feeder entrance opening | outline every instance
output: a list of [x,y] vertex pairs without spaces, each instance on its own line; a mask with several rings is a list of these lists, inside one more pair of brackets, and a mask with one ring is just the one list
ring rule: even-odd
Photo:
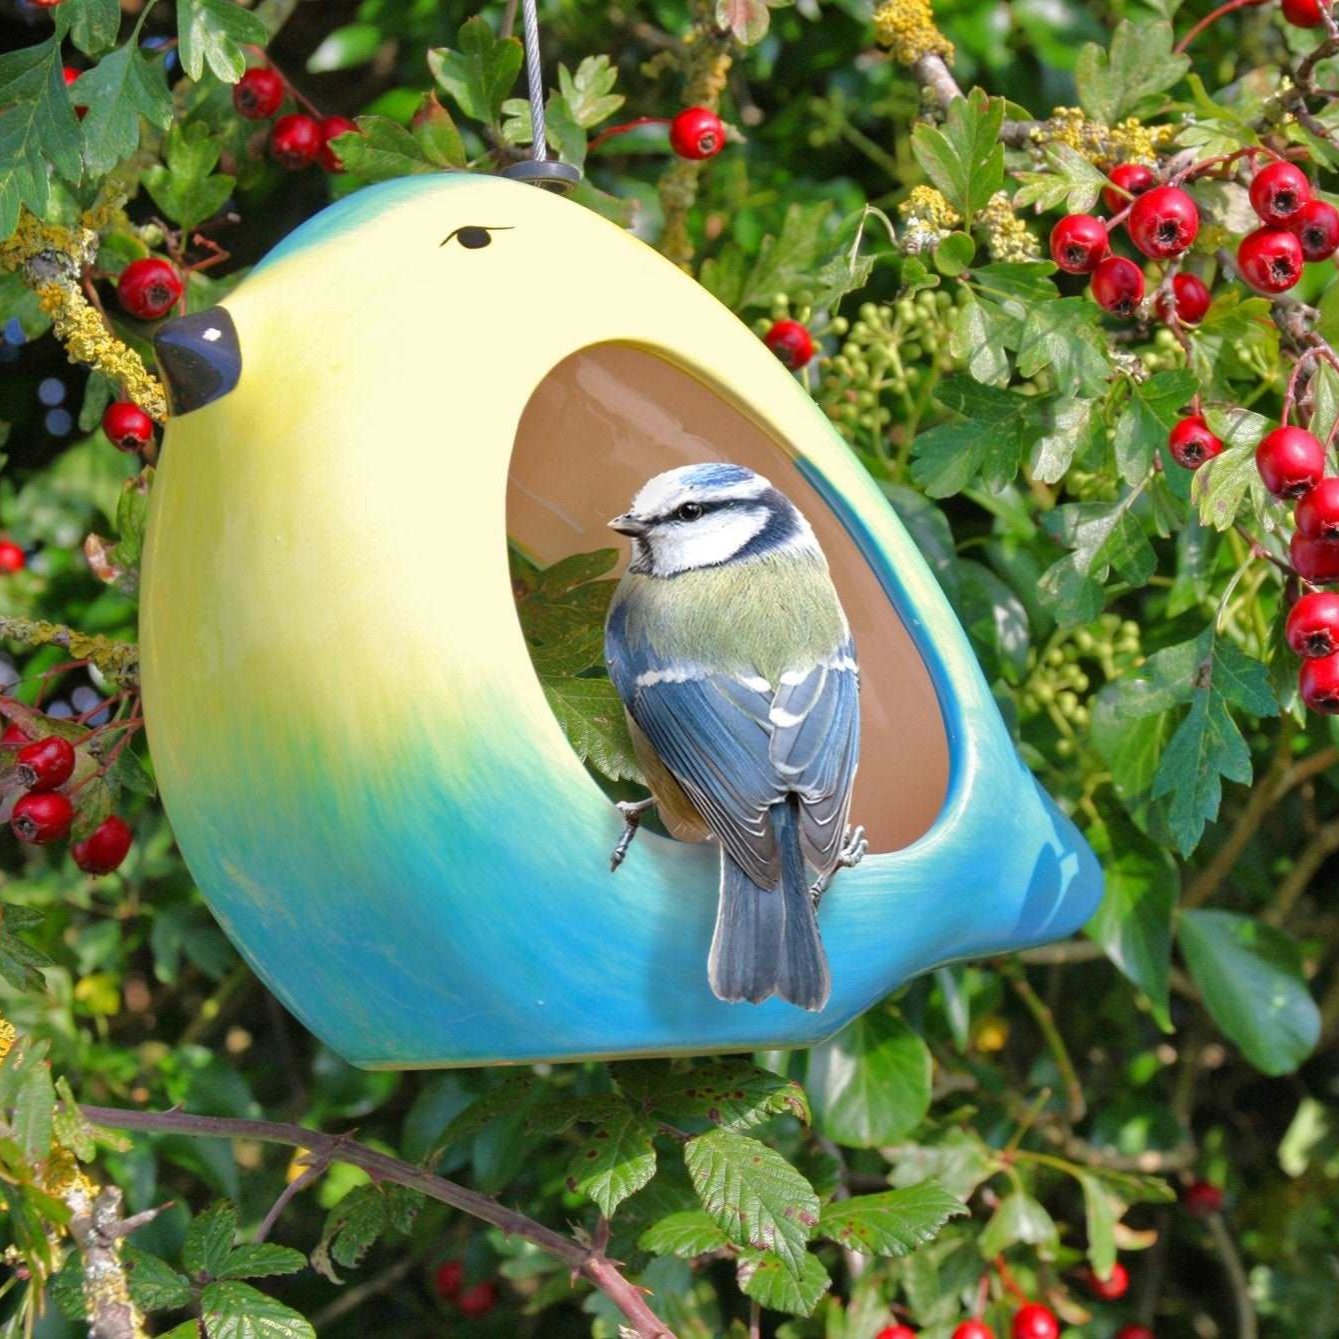
[[507,535],[525,554],[544,567],[570,555],[618,546],[626,560],[626,543],[608,529],[607,520],[625,510],[636,491],[655,474],[682,465],[717,460],[740,463],[771,479],[807,516],[826,555],[854,633],[861,670],[862,754],[850,817],[867,828],[871,851],[892,851],[910,845],[933,825],[942,808],[948,787],[949,751],[945,728],[931,677],[901,618],[862,553],[840,521],[776,440],[710,386],[656,354],[627,345],[605,344],[583,349],[560,362],[536,389],[523,412],[511,459],[507,503]]

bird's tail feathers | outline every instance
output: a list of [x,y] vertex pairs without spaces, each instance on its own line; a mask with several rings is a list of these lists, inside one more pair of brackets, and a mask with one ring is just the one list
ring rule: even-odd
[[807,874],[801,848],[798,803],[793,795],[771,810],[773,829],[781,856],[781,882],[777,888],[759,888],[727,854],[722,853],[722,876],[717,920],[709,960],[709,979],[713,992],[724,1001],[760,1003],[773,994],[813,1012],[825,1006],[830,992],[830,974],[809,891]]

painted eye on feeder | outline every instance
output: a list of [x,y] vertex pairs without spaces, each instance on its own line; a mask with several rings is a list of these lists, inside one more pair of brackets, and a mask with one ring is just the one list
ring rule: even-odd
[[465,225],[456,229],[446,237],[440,245],[444,246],[454,240],[465,249],[474,250],[488,246],[492,240],[492,232],[511,229],[509,227]]

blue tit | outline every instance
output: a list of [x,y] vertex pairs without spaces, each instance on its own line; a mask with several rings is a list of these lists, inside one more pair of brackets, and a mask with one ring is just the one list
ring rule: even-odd
[[709,463],[678,468],[652,478],[610,527],[631,538],[631,560],[610,604],[604,651],[654,803],[670,833],[686,840],[716,839],[722,849],[719,906],[708,961],[709,985],[720,1000],[760,1003],[774,994],[808,1010],[821,1010],[830,995],[830,971],[817,924],[817,897],[837,869],[864,854],[861,836],[848,840],[847,822],[859,750],[859,679],[853,639],[825,559],[807,520],[768,480],[737,464]]

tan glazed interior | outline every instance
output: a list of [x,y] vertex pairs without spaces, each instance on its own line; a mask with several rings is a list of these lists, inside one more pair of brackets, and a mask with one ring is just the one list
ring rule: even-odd
[[681,464],[728,459],[757,470],[791,498],[810,521],[825,552],[855,636],[861,671],[862,751],[851,819],[866,826],[873,850],[893,851],[910,844],[930,827],[943,807],[948,777],[947,740],[933,685],[917,650],[866,561],[828,507],[769,435],[697,379],[644,349],[602,344],[567,357],[537,388],[524,411],[513,452],[507,502],[507,533],[538,561],[546,565],[570,554],[627,544],[607,529],[607,520],[626,509],[637,489],[652,475]]

